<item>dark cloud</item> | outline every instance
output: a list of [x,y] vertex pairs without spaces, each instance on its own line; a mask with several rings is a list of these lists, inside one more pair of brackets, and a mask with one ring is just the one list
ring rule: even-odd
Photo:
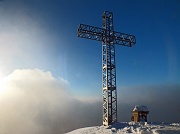
[[[50,72],[45,72],[41,70],[36,69],[32,70],[15,70],[12,74],[5,78],[1,81],[0,98],[0,132],[10,134],[10,133],[17,134],[41,134],[39,133],[48,134],[59,134],[63,133],[79,128],[83,127],[101,125],[102,123],[102,103],[99,99],[99,101],[84,100],[84,101],[74,97],[70,92],[69,88],[68,81],[62,79],[56,79],[52,76]],[[130,121],[131,111],[135,105],[140,104],[148,106],[150,113],[148,117],[149,121],[166,122],[180,122],[179,116],[180,112],[179,97],[180,99],[180,85],[164,85],[160,86],[158,85],[156,86],[133,87],[129,88],[120,88],[118,91],[118,115],[119,121]]]

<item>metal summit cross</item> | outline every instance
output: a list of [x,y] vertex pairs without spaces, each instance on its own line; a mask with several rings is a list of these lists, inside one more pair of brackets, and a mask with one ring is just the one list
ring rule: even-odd
[[136,41],[135,36],[114,31],[113,20],[113,13],[108,11],[105,11],[102,16],[102,28],[100,28],[83,24],[80,24],[78,28],[78,37],[85,38],[93,40],[102,41],[102,92],[103,96],[102,100],[103,102],[103,125],[107,126],[115,122],[117,122],[117,97],[116,82],[116,78],[115,57],[115,44],[131,47],[136,43]]

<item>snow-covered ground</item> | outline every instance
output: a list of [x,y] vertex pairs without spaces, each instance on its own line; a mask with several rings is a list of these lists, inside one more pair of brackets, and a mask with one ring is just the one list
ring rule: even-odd
[[120,123],[116,123],[108,127],[102,126],[90,127],[78,129],[68,133],[66,134],[180,134],[180,123],[139,123],[127,122],[124,122]]

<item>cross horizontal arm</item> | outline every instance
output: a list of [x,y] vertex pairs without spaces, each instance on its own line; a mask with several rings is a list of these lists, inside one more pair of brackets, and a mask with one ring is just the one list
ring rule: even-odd
[[91,26],[82,24],[80,24],[78,28],[78,35],[76,36],[83,38],[92,39],[93,40],[102,41],[102,34],[104,30],[101,28]]
[[114,33],[114,44],[116,44],[126,46],[131,47],[136,44],[136,40],[135,36],[123,33],[115,32]]
[[[100,41],[102,41],[104,36],[105,38],[106,36],[109,31],[105,29],[96,27],[83,24],[80,24],[78,28],[78,32],[77,36],[83,38],[95,40]],[[110,38],[112,39],[110,41],[114,43],[115,44],[131,47],[136,43],[136,41],[135,36],[123,33],[121,33],[113,31],[113,33]]]

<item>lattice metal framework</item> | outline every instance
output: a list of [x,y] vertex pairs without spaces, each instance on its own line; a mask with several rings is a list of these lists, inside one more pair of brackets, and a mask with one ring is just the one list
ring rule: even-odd
[[113,16],[112,12],[106,11],[105,11],[102,16],[102,28],[100,28],[83,24],[80,24],[78,28],[78,37],[89,39],[93,40],[102,41],[102,90],[103,98],[102,96],[103,106],[103,125],[107,126],[108,125],[114,123],[112,122],[117,122],[117,100],[116,79],[116,74],[115,53],[115,44],[131,47],[136,43],[136,41],[135,36],[123,33],[116,32],[114,31],[113,20]]

